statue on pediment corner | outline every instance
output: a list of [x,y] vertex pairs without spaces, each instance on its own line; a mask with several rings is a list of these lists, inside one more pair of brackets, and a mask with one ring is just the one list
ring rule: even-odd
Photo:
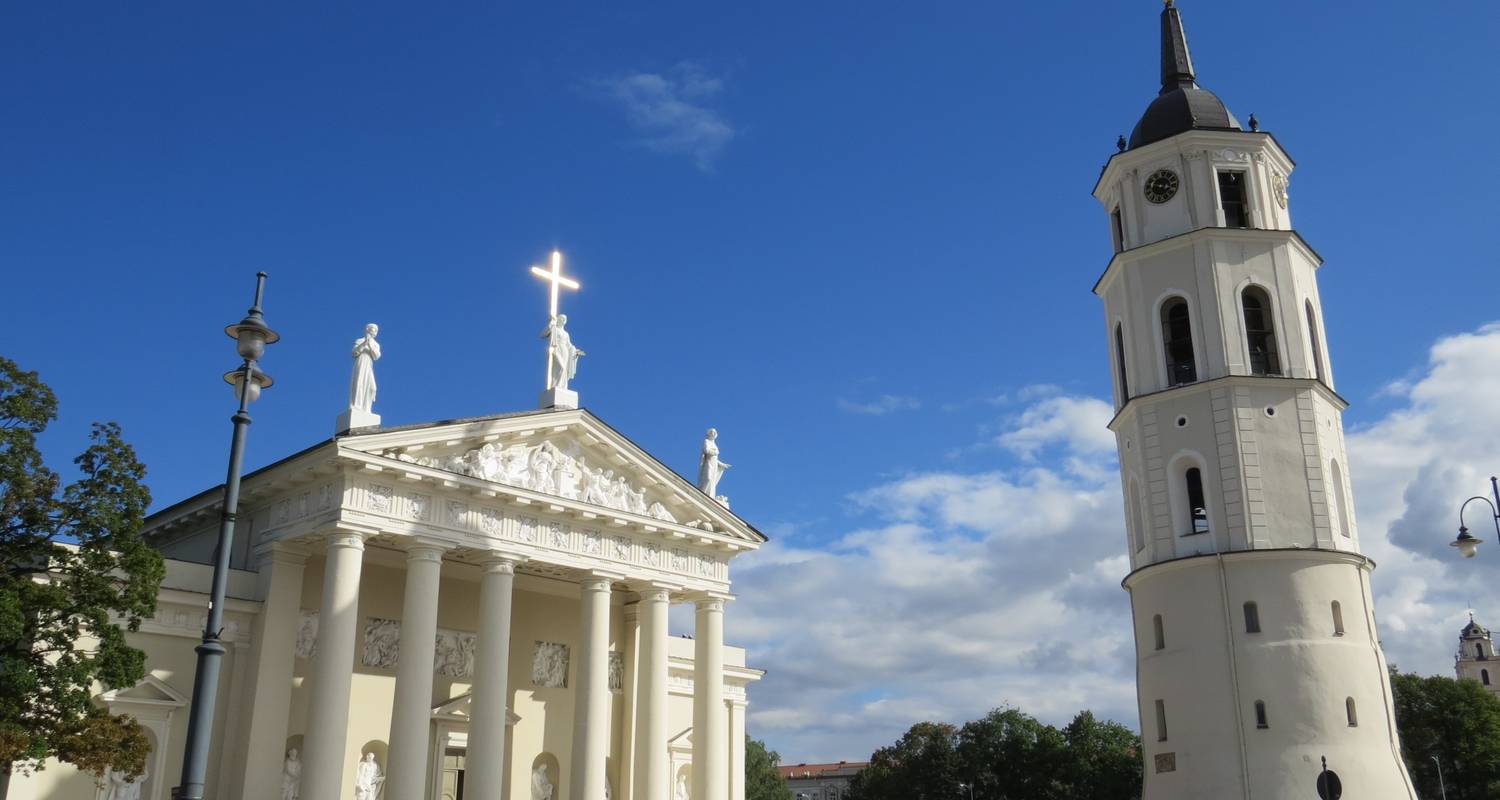
[[351,409],[366,412],[372,412],[377,390],[373,364],[381,358],[381,347],[376,339],[379,329],[375,323],[368,323],[364,329],[364,336],[355,341],[352,352],[354,366],[351,381],[349,405]]
[[558,314],[552,317],[547,328],[541,334],[541,338],[549,339],[548,348],[548,388],[563,391],[568,390],[568,381],[575,378],[578,359],[587,354],[572,343],[570,335],[565,328],[568,317],[564,314]]
[[720,452],[716,442],[718,434],[716,428],[709,428],[706,433],[700,457],[700,462],[698,478],[698,486],[706,495],[717,498],[717,486],[724,473],[731,465],[719,459]]

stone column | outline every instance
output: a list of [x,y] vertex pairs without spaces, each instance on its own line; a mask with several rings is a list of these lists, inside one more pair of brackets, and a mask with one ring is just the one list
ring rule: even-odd
[[509,668],[513,592],[515,567],[524,559],[494,552],[483,564],[480,593],[479,630],[477,635],[474,682],[471,698],[471,717],[465,772],[465,795],[472,800],[501,800],[503,791],[509,694]]
[[294,666],[296,634],[300,616],[306,550],[285,544],[273,543],[259,553],[258,578],[262,608],[253,625],[249,668],[253,677],[246,692],[247,720],[243,770],[234,783],[241,787],[245,800],[280,800],[280,782],[265,779],[281,774],[287,736]]
[[611,586],[611,578],[592,576],[581,582],[579,645],[575,660],[578,665],[571,767],[570,796],[573,800],[604,800],[610,727],[609,722],[610,696],[608,688],[608,659]]
[[634,795],[637,736],[638,684],[640,648],[640,636],[639,603],[632,603],[623,607],[623,662],[621,694],[622,718],[620,728],[621,743],[618,755],[614,800],[633,800]]
[[443,553],[447,547],[420,542],[408,549],[397,668],[386,771],[385,792],[393,800],[420,800],[425,794],[431,714],[438,604]]
[[672,795],[668,740],[668,612],[670,594],[667,588],[650,587],[641,591],[639,607],[640,631],[640,647],[638,680],[639,692],[637,702],[635,788],[633,800],[664,800]]
[[[341,531],[328,538],[320,612],[317,651],[313,666],[309,715],[305,734],[301,796],[309,798],[341,798],[345,796],[343,780],[345,771],[348,719],[358,623],[358,603],[365,534]],[[280,775],[279,768],[269,775]]]
[[730,779],[729,800],[745,800],[745,723],[746,703],[737,699],[730,699],[727,704],[730,717],[729,736],[729,775]]
[[723,697],[723,621],[724,599],[717,594],[697,599],[696,606],[694,687],[693,758],[693,800],[728,800],[728,754],[726,710]]

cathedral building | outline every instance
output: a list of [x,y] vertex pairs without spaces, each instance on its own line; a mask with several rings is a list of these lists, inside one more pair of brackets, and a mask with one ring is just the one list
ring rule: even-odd
[[1288,188],[1294,163],[1273,135],[1237,118],[1218,97],[1198,84],[1180,13],[1169,0],[1161,15],[1161,87],[1132,132],[1106,164],[1093,193],[1106,212],[1115,252],[1094,288],[1104,305],[1117,412],[1109,427],[1117,437],[1132,571],[1122,581],[1133,607],[1146,799],[1317,797],[1320,783],[1341,785],[1344,797],[1416,800],[1399,749],[1387,669],[1376,629],[1370,581],[1374,563],[1360,552],[1341,418],[1346,402],[1337,392],[1316,279],[1322,259],[1292,226]]
[[[567,385],[582,354],[566,335],[554,294],[547,389],[538,410],[387,427],[374,412],[375,325],[355,344],[350,403],[333,436],[245,475],[230,562],[220,678],[210,739],[206,797],[232,800],[743,800],[746,687],[762,676],[723,635],[732,559],[766,541],[714,491],[723,472],[713,430],[704,441],[698,482],[687,481],[584,407]],[[195,671],[195,646],[203,631],[224,493],[221,486],[166,506],[147,519],[145,535],[168,559],[157,612],[127,639],[146,654],[147,677],[137,685],[101,694],[99,704],[143,723],[152,746],[145,775],[133,782],[111,774],[103,782],[57,761],[11,782],[11,800],[168,800],[181,774]],[[671,606],[690,606],[695,616],[692,638],[667,636]]]
[[1500,696],[1500,664],[1497,660],[1490,632],[1476,622],[1471,613],[1469,621],[1460,632],[1458,649],[1455,658],[1455,670],[1457,679],[1462,680],[1467,679],[1477,681],[1490,692]]

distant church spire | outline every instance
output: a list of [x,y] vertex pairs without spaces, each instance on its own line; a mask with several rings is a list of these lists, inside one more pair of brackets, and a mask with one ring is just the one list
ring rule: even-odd
[[1164,94],[1179,88],[1195,88],[1195,75],[1187,40],[1180,13],[1172,0],[1166,0],[1161,17],[1161,65],[1162,87],[1160,93]]

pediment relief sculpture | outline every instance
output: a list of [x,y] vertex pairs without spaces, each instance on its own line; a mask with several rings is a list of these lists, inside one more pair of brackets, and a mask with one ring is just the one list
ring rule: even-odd
[[447,455],[414,457],[406,452],[394,456],[401,461],[565,498],[674,523],[679,521],[662,503],[648,498],[645,490],[611,467],[591,463],[577,446],[560,448],[550,440],[536,444],[515,444],[508,446],[487,443],[477,448]]

